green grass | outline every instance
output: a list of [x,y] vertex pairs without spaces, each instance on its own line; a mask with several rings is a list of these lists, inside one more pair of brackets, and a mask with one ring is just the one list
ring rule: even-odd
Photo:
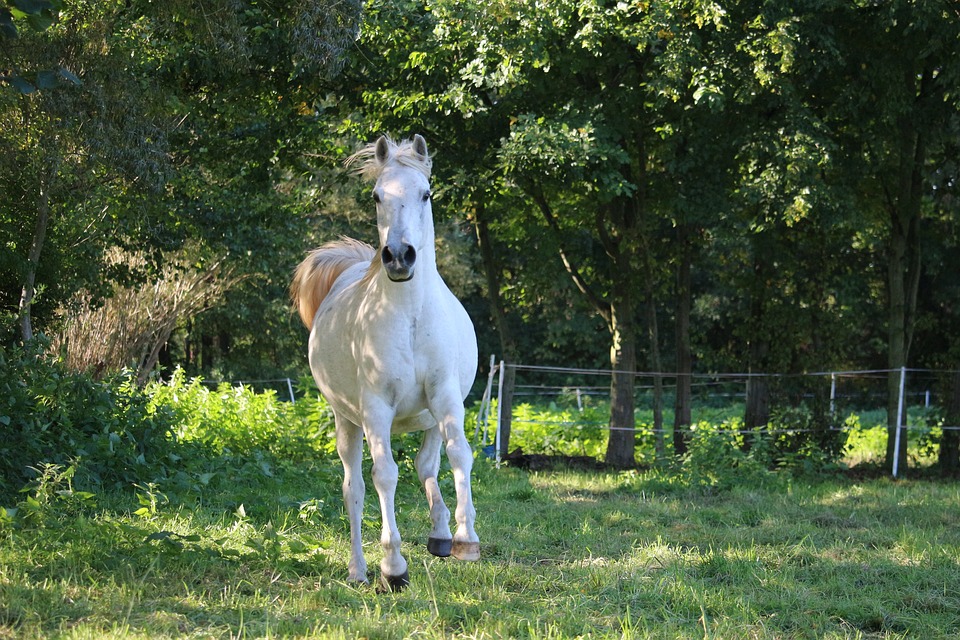
[[[329,409],[313,396],[289,405],[247,390],[209,389],[181,378],[131,397],[133,411],[91,414],[83,403],[54,405],[92,419],[74,447],[41,472],[23,494],[3,494],[0,512],[0,638],[607,638],[950,638],[960,636],[960,485],[922,480],[857,479],[802,448],[793,458],[771,457],[771,444],[759,442],[746,454],[735,431],[699,424],[684,460],[651,464],[646,471],[595,473],[567,471],[531,473],[478,460],[473,479],[483,558],[478,564],[431,558],[424,544],[431,524],[412,463],[419,438],[406,435],[394,444],[403,479],[397,498],[398,517],[413,584],[399,595],[347,583],[348,530],[340,502],[341,471],[331,448]],[[847,456],[871,464],[886,442],[864,415],[847,444]],[[380,559],[378,503],[369,483],[364,532],[368,563],[375,574]],[[574,425],[547,444],[577,453],[597,444]],[[561,423],[581,419],[549,409],[537,414]],[[649,460],[652,442],[643,435],[637,456]],[[454,494],[448,470],[440,483],[449,500]],[[36,419],[23,427],[24,437],[34,434]],[[156,416],[135,430],[136,417]],[[116,416],[101,429],[98,415]],[[99,406],[116,408],[106,394]]]
[[[436,559],[425,552],[428,516],[408,458],[404,457],[398,515],[413,584],[399,595],[346,584],[347,530],[339,504],[339,472],[327,462],[228,469],[201,491],[166,497],[155,488],[90,497],[71,493],[64,483],[0,524],[0,638],[356,638],[530,637],[535,638],[950,638],[960,633],[960,486],[922,481],[801,481],[773,473],[765,481],[718,491],[670,486],[653,473],[526,472],[477,462],[475,496],[484,557],[478,564]],[[379,560],[376,502],[370,495],[367,508],[367,559],[374,570]],[[448,473],[444,488],[452,495]]]

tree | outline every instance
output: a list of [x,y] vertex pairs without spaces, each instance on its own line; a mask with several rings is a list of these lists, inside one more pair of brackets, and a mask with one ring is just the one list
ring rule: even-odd
[[[368,45],[354,75],[362,93],[348,107],[352,123],[360,110],[369,129],[399,122],[441,132],[451,143],[448,148],[477,161],[457,176],[472,176],[472,192],[485,198],[511,191],[523,195],[525,209],[538,213],[536,218],[513,217],[512,225],[540,225],[538,245],[550,246],[575,287],[605,323],[611,337],[610,361],[613,368],[611,434],[608,461],[621,467],[633,464],[633,380],[637,367],[637,337],[645,323],[655,338],[659,290],[663,289],[659,241],[661,225],[679,215],[681,198],[667,186],[705,166],[694,161],[674,162],[697,135],[672,136],[685,112],[716,108],[705,43],[719,33],[721,12],[717,6],[662,2],[653,7],[562,2],[545,5],[521,1],[506,3],[434,3],[429,7],[372,5]],[[659,339],[650,343],[650,361],[659,369]],[[485,238],[495,226],[479,217],[478,234]],[[493,207],[464,207],[485,217]]]
[[888,466],[906,467],[906,430],[902,431],[899,458],[894,461],[894,445],[900,425],[896,424],[900,369],[909,365],[915,326],[920,279],[924,268],[922,230],[931,213],[932,187],[942,166],[931,161],[957,127],[960,48],[960,12],[953,2],[916,3],[903,1],[881,5],[840,3],[802,15],[805,37],[832,53],[809,63],[821,72],[807,78],[804,94],[846,149],[857,150],[846,167],[849,182],[858,188],[862,208],[882,231],[886,264],[888,401]]
[[[0,93],[3,161],[19,170],[3,171],[4,188],[0,233],[11,252],[0,264],[4,295],[4,309],[16,309],[23,341],[30,338],[39,319],[40,329],[56,329],[56,310],[84,288],[96,299],[111,294],[114,282],[126,287],[160,272],[165,256],[190,242],[214,263],[226,260],[234,270],[271,274],[273,284],[283,279],[303,247],[302,218],[295,214],[315,187],[276,189],[285,176],[295,185],[307,184],[316,171],[309,155],[325,149],[317,140],[317,112],[308,107],[320,80],[335,74],[344,48],[354,37],[360,8],[357,2],[292,1],[245,9],[227,1],[197,5],[191,2],[75,2],[66,7],[44,32],[25,32],[3,51],[21,78],[37,78],[33,89]],[[135,269],[106,260],[113,247],[144,252]],[[43,70],[60,67],[77,73],[60,72],[54,84]],[[254,333],[258,320],[251,318],[247,330]],[[7,296],[14,290],[21,292],[19,302]]]
[[[159,189],[165,174],[162,140],[147,99],[150,94],[143,85],[133,88],[124,77],[111,76],[120,62],[117,50],[86,46],[107,39],[103,19],[110,11],[109,6],[80,3],[59,14],[43,12],[44,31],[21,31],[15,40],[6,41],[4,51],[9,67],[18,71],[11,84],[18,90],[0,92],[0,117],[5,121],[0,146],[9,170],[4,198],[2,227],[6,243],[20,259],[7,262],[4,282],[15,285],[3,290],[19,293],[18,300],[3,299],[4,308],[15,308],[21,339],[28,342],[33,336],[33,322],[37,288],[43,286],[52,306],[77,284],[72,274],[94,271],[87,262],[89,246],[76,251],[61,251],[45,268],[41,257],[48,254],[51,241],[71,247],[76,243],[104,241],[90,230],[98,221],[119,219],[116,199],[91,197],[91,192],[105,197],[108,191],[123,192],[136,183],[143,190]],[[144,117],[132,120],[123,115],[141,113]],[[116,111],[105,110],[106,103],[117,107]]]

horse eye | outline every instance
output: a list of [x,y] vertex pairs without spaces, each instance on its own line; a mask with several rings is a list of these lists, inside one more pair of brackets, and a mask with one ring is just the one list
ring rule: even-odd
[[430,200],[431,196],[432,195],[430,191],[425,191],[422,197],[423,202],[428,202],[426,201]]
[[373,198],[375,202],[375,203],[380,204],[381,202],[381,196],[376,192],[373,193]]

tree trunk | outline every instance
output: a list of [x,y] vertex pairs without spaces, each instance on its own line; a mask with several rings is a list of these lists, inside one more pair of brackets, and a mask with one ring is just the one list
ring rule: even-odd
[[[921,259],[919,226],[921,213],[922,185],[922,168],[925,157],[925,149],[913,118],[908,114],[899,119],[899,175],[896,194],[889,205],[891,223],[888,258],[888,291],[889,295],[888,340],[888,436],[886,456],[887,468],[893,469],[897,429],[900,429],[900,447],[897,462],[898,469],[906,470],[907,431],[904,425],[897,425],[897,408],[899,397],[900,371],[908,362],[916,308]],[[909,72],[904,80],[914,86],[918,81],[915,73]],[[923,94],[927,73],[919,79],[919,92]]]
[[663,425],[663,384],[661,372],[662,366],[659,347],[659,334],[658,323],[652,285],[652,275],[648,275],[648,297],[646,307],[647,313],[648,329],[650,340],[650,363],[654,377],[653,414],[653,425],[655,437],[655,457],[657,461],[662,461],[665,457],[665,441]]
[[510,364],[517,364],[517,351],[516,342],[509,326],[500,291],[500,280],[501,270],[495,256],[489,232],[489,225],[484,204],[478,203],[476,211],[475,222],[477,239],[487,287],[487,297],[492,318],[499,337],[502,361],[507,365],[503,371],[504,379],[503,392],[499,399],[500,422],[499,422],[501,457],[505,457],[509,452],[509,441],[512,419],[512,400],[516,371]]
[[[764,332],[767,265],[766,252],[763,248],[764,238],[756,234],[753,239],[753,281],[751,287],[750,314],[749,323],[751,333],[748,343],[748,371],[750,375],[747,380],[744,422],[744,429],[748,431],[755,429],[763,429],[768,425],[770,413],[769,400],[769,380],[765,378],[769,348],[769,343]],[[749,450],[754,442],[751,436],[744,436],[744,450]]]
[[43,247],[51,218],[50,195],[52,184],[58,172],[55,162],[48,174],[44,172],[46,178],[41,180],[36,222],[27,261],[19,303],[18,314],[22,342],[30,342],[34,337],[32,317],[32,308],[36,293],[36,279]]
[[762,374],[749,376],[746,388],[746,405],[744,423],[745,430],[750,430],[767,427],[769,420],[770,413],[769,404],[769,384],[767,378]]
[[676,334],[676,367],[677,371],[675,404],[674,408],[673,441],[674,453],[679,456],[687,451],[688,431],[692,421],[691,403],[692,399],[692,352],[690,342],[690,317],[692,305],[691,268],[691,251],[688,225],[682,223],[678,228],[678,239],[680,258],[677,275]]
[[[903,472],[906,468],[907,432],[903,424],[898,424],[898,417],[901,371],[906,364],[905,324],[906,320],[905,312],[906,298],[903,268],[906,241],[905,236],[895,233],[891,240],[888,281],[889,298],[888,323],[888,377],[887,381],[888,393],[887,413],[888,433],[886,452],[886,467],[892,471],[896,455],[898,469]],[[896,449],[897,429],[900,429],[900,446],[898,456]]]
[[500,448],[499,453],[501,459],[505,459],[509,454],[510,438],[512,426],[512,402],[515,384],[516,370],[508,361],[504,360],[504,366],[503,377],[504,382],[501,393],[498,399],[499,404],[498,411],[499,419],[498,428],[500,435]]
[[606,462],[616,468],[627,469],[635,466],[635,419],[634,382],[636,367],[636,354],[635,333],[633,323],[633,309],[629,308],[619,311],[615,305],[612,311],[612,326],[611,367],[613,371],[611,381],[611,396],[610,433],[605,458]]

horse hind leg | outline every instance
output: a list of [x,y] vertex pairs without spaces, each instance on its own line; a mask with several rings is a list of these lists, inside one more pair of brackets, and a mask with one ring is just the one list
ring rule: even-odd
[[367,565],[363,554],[361,528],[365,488],[362,471],[362,451],[363,441],[362,432],[358,426],[335,415],[336,431],[336,446],[344,468],[343,491],[343,499],[349,522],[351,547],[348,579],[355,582],[368,583]]
[[437,477],[439,471],[442,436],[438,427],[435,423],[431,428],[425,429],[421,448],[415,461],[418,476],[427,497],[432,525],[427,544],[428,553],[440,557],[447,557],[451,555],[452,549],[452,535],[449,524],[450,518],[450,512],[443,499],[440,491]]
[[457,498],[455,517],[457,524],[457,530],[453,538],[451,554],[461,560],[475,561],[480,559],[480,548],[479,539],[474,528],[476,513],[472,500],[471,475],[473,460],[472,451],[464,433],[464,411],[462,402],[454,391],[449,391],[445,394],[440,394],[432,401],[434,414],[438,419],[441,436],[446,444],[446,454],[453,472]]

